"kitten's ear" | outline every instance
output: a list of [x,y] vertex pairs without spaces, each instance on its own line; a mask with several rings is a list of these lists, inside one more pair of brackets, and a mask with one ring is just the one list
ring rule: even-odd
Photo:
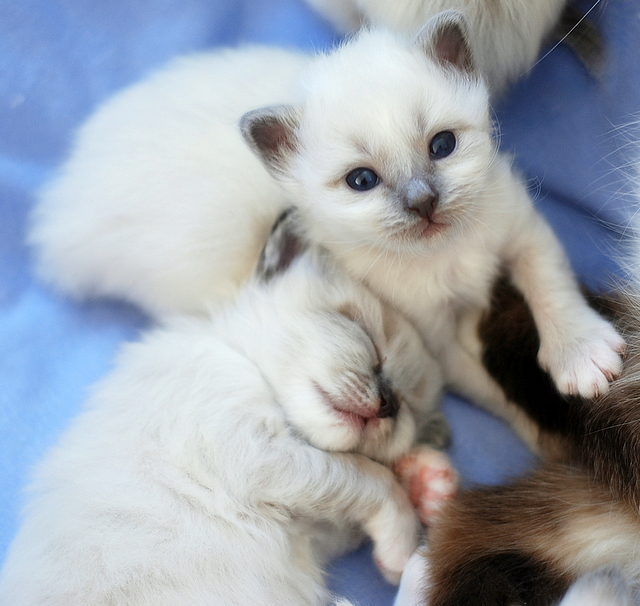
[[418,35],[416,41],[417,45],[423,49],[426,54],[444,67],[452,67],[464,73],[472,75],[476,73],[475,63],[469,37],[469,31],[467,21],[463,13],[455,10],[446,10],[436,15],[427,22]]
[[274,106],[250,111],[241,118],[240,125],[242,135],[254,152],[259,155],[270,172],[281,173],[285,170],[290,159],[298,148],[298,139],[297,132],[300,121],[299,111],[294,106]]
[[255,272],[256,277],[263,282],[267,282],[275,276],[285,272],[292,262],[308,248],[308,244],[301,234],[297,212],[293,207],[284,211],[276,221],[268,238],[257,265]]

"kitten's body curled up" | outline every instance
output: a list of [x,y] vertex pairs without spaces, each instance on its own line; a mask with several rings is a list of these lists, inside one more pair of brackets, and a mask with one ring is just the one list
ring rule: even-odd
[[[185,58],[108,102],[81,130],[75,151],[35,208],[29,240],[36,248],[41,275],[75,295],[102,294],[124,297],[155,313],[204,310],[214,301],[230,296],[249,275],[271,224],[291,200],[297,207],[309,238],[326,246],[351,275],[404,313],[417,327],[443,365],[449,386],[512,421],[532,446],[537,442],[536,428],[509,402],[482,366],[475,324],[488,303],[494,278],[505,267],[531,306],[541,338],[539,357],[562,391],[589,396],[607,391],[608,381],[619,372],[622,338],[584,302],[558,240],[535,209],[520,179],[512,172],[509,159],[498,154],[493,141],[487,90],[477,72],[462,15],[450,10],[431,19],[417,39],[410,42],[384,31],[365,31],[330,54],[312,59],[281,53],[277,69],[264,62],[274,51],[254,49]],[[242,120],[243,135],[265,166],[243,144],[232,123],[254,104],[270,106],[247,113]]]
[[401,316],[344,276],[323,253],[307,251],[292,262],[284,245],[264,257],[259,271],[262,277],[213,318],[181,318],[148,333],[141,342],[127,345],[109,376],[96,386],[87,406],[36,472],[22,526],[9,550],[0,578],[0,603],[7,606],[144,606],[323,605],[330,599],[321,574],[324,561],[354,544],[362,529],[373,539],[375,559],[388,579],[396,582],[417,541],[417,521],[410,502],[388,468],[372,459],[388,464],[409,451],[415,436],[414,412],[434,422],[434,440],[443,439],[444,420],[436,405],[442,385],[438,368],[425,350],[417,333]]

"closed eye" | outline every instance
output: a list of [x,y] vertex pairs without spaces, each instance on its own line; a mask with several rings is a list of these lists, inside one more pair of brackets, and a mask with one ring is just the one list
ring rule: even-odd
[[353,305],[348,303],[341,306],[338,310],[339,313],[350,321],[356,324],[367,336],[372,346],[372,349],[375,355],[375,360],[373,366],[373,370],[374,374],[381,374],[384,360],[377,345],[375,340],[366,326],[363,321],[363,315],[360,309]]

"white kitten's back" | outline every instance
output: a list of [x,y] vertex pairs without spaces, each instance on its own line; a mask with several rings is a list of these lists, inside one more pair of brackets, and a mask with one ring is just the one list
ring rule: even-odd
[[156,315],[166,312],[203,310],[207,303],[233,295],[252,272],[270,226],[283,207],[283,194],[241,139],[237,124],[243,112],[268,104],[290,101],[299,73],[309,61],[303,54],[262,47],[199,54],[179,59],[144,81],[133,86],[106,102],[80,130],[74,149],[58,177],[44,190],[33,215],[29,242],[37,249],[39,275],[74,297],[98,295],[129,299]]
[[542,44],[558,20],[567,0],[395,0],[391,2],[387,0],[307,0],[309,4],[321,12],[342,31],[357,28],[364,22],[377,26],[382,26],[413,35],[432,17],[444,10],[451,9],[459,10],[465,14],[470,24],[471,39],[480,69],[493,91],[501,91],[509,81],[513,80],[532,66],[538,55]]

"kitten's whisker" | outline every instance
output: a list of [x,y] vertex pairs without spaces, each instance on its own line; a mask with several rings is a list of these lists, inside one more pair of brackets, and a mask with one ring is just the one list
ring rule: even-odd
[[593,4],[570,30],[540,58],[528,69],[523,73],[527,74],[530,73],[536,66],[544,60],[570,36],[580,25],[598,5],[601,0],[596,0]]

